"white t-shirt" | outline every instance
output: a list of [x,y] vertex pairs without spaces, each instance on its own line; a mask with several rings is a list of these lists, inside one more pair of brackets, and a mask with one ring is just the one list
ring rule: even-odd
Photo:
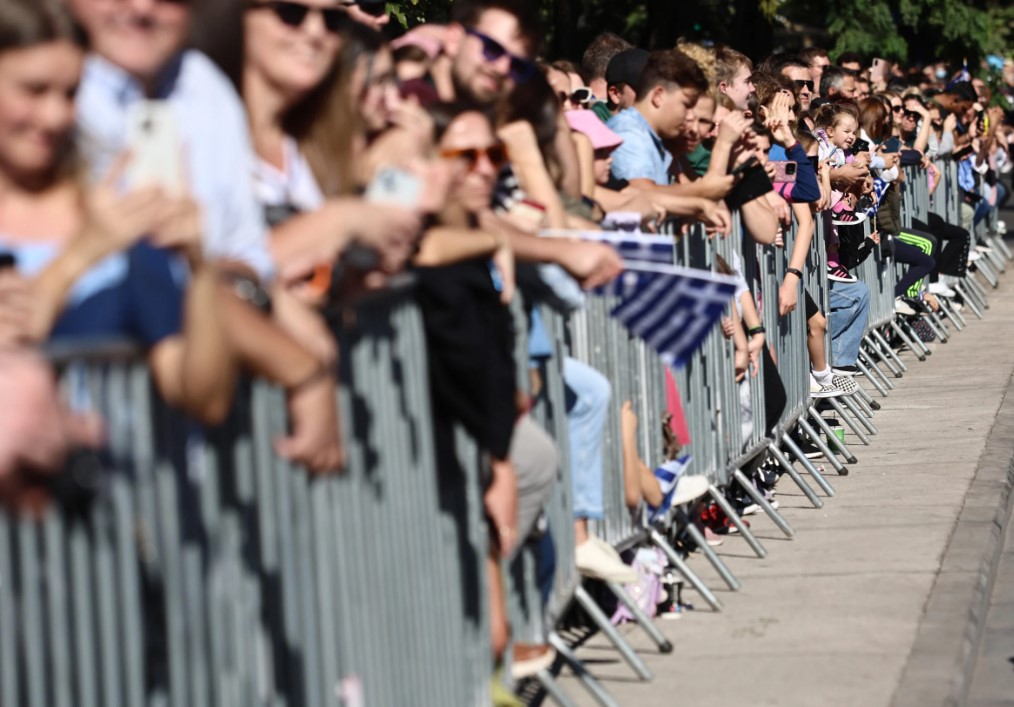
[[296,141],[290,137],[286,137],[283,144],[284,169],[280,170],[275,166],[261,159],[256,160],[253,168],[254,174],[254,192],[259,202],[264,206],[278,206],[289,205],[301,212],[311,212],[320,208],[325,202],[311,168],[299,150]]

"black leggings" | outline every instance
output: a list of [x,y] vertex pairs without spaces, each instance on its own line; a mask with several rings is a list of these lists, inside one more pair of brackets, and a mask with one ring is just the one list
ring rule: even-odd
[[965,277],[967,270],[967,264],[971,239],[970,233],[965,229],[946,222],[937,214],[931,212],[928,216],[928,222],[923,222],[918,219],[913,219],[913,226],[918,229],[932,233],[940,242],[940,247],[936,255],[936,266],[933,272],[959,277]]
[[925,253],[917,247],[896,239],[894,245],[895,258],[897,262],[905,264],[909,266],[896,284],[894,293],[896,297],[904,296],[909,288],[921,280],[933,270],[936,261],[933,256]]
[[762,351],[764,378],[764,407],[767,425],[766,434],[770,435],[772,430],[780,420],[787,404],[787,397],[785,389],[770,351],[767,341]]

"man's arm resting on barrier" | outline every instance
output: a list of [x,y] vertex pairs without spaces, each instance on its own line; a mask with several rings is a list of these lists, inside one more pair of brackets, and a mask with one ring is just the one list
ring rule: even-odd
[[764,245],[769,245],[775,242],[779,228],[778,217],[763,195],[741,205],[740,210],[744,227],[756,243]]

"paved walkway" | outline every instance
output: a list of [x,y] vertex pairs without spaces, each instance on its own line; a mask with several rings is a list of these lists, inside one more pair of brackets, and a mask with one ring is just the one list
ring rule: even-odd
[[[677,621],[656,622],[677,648],[671,655],[660,655],[636,625],[622,628],[656,675],[652,682],[641,683],[600,634],[581,647],[578,654],[621,705],[770,705],[779,707],[920,705],[943,704],[955,684],[949,672],[968,662],[969,651],[961,642],[1000,490],[1014,447],[1001,438],[993,452],[984,453],[995,422],[1014,439],[1014,393],[1008,401],[1012,411],[999,416],[1014,366],[1014,279],[1009,273],[997,291],[990,291],[991,308],[980,322],[968,311],[969,327],[946,344],[937,344],[925,364],[906,356],[910,371],[887,400],[874,421],[881,432],[867,448],[851,435],[847,440],[860,459],[847,478],[829,474],[838,495],[817,511],[784,476],[778,491],[783,512],[797,533],[788,541],[766,517],[754,516],[753,526],[770,554],[757,560],[741,538],[729,538],[718,550],[744,586],[740,592],[730,593],[702,557],[692,563],[726,606],[722,613],[710,612],[691,590],[685,593],[698,607]],[[977,707],[1014,703],[1014,688],[997,687],[996,680],[1012,677],[996,667],[997,657],[1014,657],[1014,543],[1008,544],[993,614],[1002,614],[986,643],[973,692]],[[562,684],[579,705],[594,704],[573,678],[565,675]],[[992,476],[973,495],[980,463]]]

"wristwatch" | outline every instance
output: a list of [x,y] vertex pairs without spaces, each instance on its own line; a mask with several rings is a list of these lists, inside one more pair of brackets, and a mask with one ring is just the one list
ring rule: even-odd
[[793,268],[786,268],[786,272],[797,276],[801,282],[803,279],[803,273],[799,269]]

